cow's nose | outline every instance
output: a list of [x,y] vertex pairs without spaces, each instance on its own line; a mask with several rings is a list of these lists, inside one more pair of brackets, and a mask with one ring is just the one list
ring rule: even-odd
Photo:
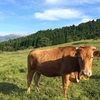
[[87,76],[91,76],[92,74],[91,70],[83,70],[82,73],[83,74]]

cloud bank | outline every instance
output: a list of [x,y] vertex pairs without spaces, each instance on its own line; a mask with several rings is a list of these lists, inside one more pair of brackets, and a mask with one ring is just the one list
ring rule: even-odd
[[33,15],[38,19],[45,20],[54,20],[65,19],[78,18],[82,15],[81,12],[78,11],[74,9],[48,9],[50,10],[46,10],[43,12],[37,12]]

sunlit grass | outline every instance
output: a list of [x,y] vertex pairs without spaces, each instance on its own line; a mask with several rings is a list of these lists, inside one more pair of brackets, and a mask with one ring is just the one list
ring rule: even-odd
[[[37,92],[34,85],[34,82],[32,82],[31,87],[31,94],[27,94],[26,92],[27,86],[26,82],[27,68],[27,56],[31,49],[25,49],[27,50],[23,50],[11,52],[4,52],[0,54],[0,100],[65,100],[62,93],[62,82],[61,77],[49,78],[42,75],[39,81],[39,84],[40,92]],[[68,96],[69,100],[100,100],[100,62],[100,58],[94,58],[93,65],[93,74],[90,79],[89,81],[85,81],[81,80],[79,83],[75,84],[76,83],[71,83],[69,86],[68,92]],[[59,45],[42,48],[39,49],[43,49],[52,48],[59,46],[66,46],[70,45],[81,46],[87,45],[96,46],[100,51],[100,40],[81,40],[83,41],[79,41],[67,43]]]

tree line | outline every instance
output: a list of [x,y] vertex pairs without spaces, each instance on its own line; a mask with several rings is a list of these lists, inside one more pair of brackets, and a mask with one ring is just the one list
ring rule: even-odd
[[97,21],[94,20],[84,23],[79,24],[78,26],[73,25],[68,27],[68,26],[60,28],[52,29],[54,30],[50,29],[44,30],[40,30],[37,32],[32,34],[25,37],[23,37],[15,39],[2,42],[0,42],[0,50],[5,51],[10,51],[24,49],[33,47],[35,48],[48,46],[60,44],[74,41],[81,40],[92,39],[96,39],[100,38],[100,19],[95,20]]

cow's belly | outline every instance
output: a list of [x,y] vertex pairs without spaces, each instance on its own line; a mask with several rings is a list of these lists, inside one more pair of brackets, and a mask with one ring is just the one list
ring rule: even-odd
[[60,66],[55,66],[57,65],[53,66],[55,65],[50,65],[44,66],[46,65],[40,65],[42,66],[38,66],[36,70],[37,71],[43,75],[49,77],[61,76],[60,75]]

